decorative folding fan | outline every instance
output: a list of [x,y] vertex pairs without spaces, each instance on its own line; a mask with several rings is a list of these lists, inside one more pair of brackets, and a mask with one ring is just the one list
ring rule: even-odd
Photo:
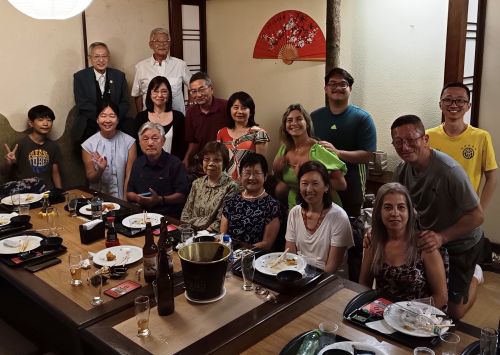
[[267,59],[276,58],[282,59],[285,64],[292,64],[293,60],[312,61],[324,61],[326,58],[326,47],[325,38],[321,30],[315,21],[306,14],[296,10],[287,10],[274,15],[263,27],[256,41],[253,56],[255,58]]

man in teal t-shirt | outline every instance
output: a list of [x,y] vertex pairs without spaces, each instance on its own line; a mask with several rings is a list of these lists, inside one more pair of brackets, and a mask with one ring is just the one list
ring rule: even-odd
[[328,100],[328,107],[319,108],[311,114],[316,135],[322,140],[331,143],[336,154],[347,166],[347,173],[345,177],[347,184],[347,189],[339,192],[343,207],[349,216],[356,217],[360,215],[364,197],[367,172],[366,165],[371,159],[373,153],[376,149],[376,129],[371,115],[363,109],[349,103],[349,98],[354,80],[352,76],[345,70],[340,68],[333,68],[325,77],[325,85],[324,89]]

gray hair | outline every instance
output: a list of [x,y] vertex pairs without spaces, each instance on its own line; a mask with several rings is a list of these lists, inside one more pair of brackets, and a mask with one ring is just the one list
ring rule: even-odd
[[164,137],[165,133],[163,126],[158,123],[156,123],[148,121],[148,122],[145,123],[140,127],[138,132],[139,138],[140,139],[146,130],[156,130],[160,132],[161,137]]
[[170,39],[170,35],[168,30],[164,28],[156,28],[152,30],[150,34],[150,41],[153,41],[154,36],[157,34],[164,34],[168,36]]
[[107,50],[108,56],[110,53],[108,46],[103,42],[94,42],[89,45],[88,55],[90,56],[94,48],[99,47],[103,47]]

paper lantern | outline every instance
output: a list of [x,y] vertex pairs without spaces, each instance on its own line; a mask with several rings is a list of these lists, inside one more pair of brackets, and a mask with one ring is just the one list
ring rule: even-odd
[[254,58],[269,59],[282,59],[284,63],[290,64],[295,60],[324,61],[326,58],[326,45],[325,38],[321,30],[315,21],[306,14],[296,10],[287,10],[274,15],[263,27],[256,41],[253,56]]
[[58,20],[66,19],[78,15],[88,7],[92,0],[8,0],[12,6],[13,6],[19,11],[35,19],[60,19]]

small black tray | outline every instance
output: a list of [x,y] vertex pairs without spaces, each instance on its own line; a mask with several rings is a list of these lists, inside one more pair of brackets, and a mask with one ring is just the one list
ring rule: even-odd
[[[53,250],[43,251],[40,247],[30,251],[28,257],[22,258],[19,257],[19,253],[15,254],[4,255],[0,255],[0,260],[7,265],[15,268],[29,265],[33,264],[37,264],[47,260],[64,253],[67,249],[63,244],[57,249]],[[27,234],[26,231],[22,233],[16,233],[6,236],[0,237],[0,241],[9,237]],[[42,238],[47,238],[46,236],[40,233],[32,231],[28,231],[30,235],[38,236]]]
[[[295,289],[291,289],[286,287],[279,283],[275,276],[267,275],[255,270],[253,283],[254,282],[276,292],[285,294],[297,292],[303,290],[303,289],[312,285],[317,282],[322,278],[325,273],[321,270],[311,266],[307,265],[306,269],[308,274],[314,275],[302,280],[303,282],[299,288]],[[240,259],[235,261],[235,262],[232,268],[232,273],[242,278],[242,276]],[[267,253],[259,249],[255,254],[255,259]]]
[[[294,338],[283,348],[279,354],[280,355],[296,355],[305,337],[315,330],[310,330],[299,335]],[[350,340],[338,335],[336,335],[336,342],[350,341]]]
[[[462,351],[461,355],[479,355],[480,353],[480,342],[479,340],[470,344]],[[498,350],[497,349],[497,354],[499,354]]]
[[357,295],[347,304],[343,313],[343,317],[347,321],[363,328],[364,329],[395,341],[404,345],[410,348],[421,347],[426,347],[433,348],[440,343],[440,339],[438,336],[426,338],[410,336],[397,331],[391,334],[384,334],[366,326],[365,323],[352,319],[351,314],[365,305],[381,297],[391,301],[395,301],[392,298],[382,294],[376,290],[368,290]]

